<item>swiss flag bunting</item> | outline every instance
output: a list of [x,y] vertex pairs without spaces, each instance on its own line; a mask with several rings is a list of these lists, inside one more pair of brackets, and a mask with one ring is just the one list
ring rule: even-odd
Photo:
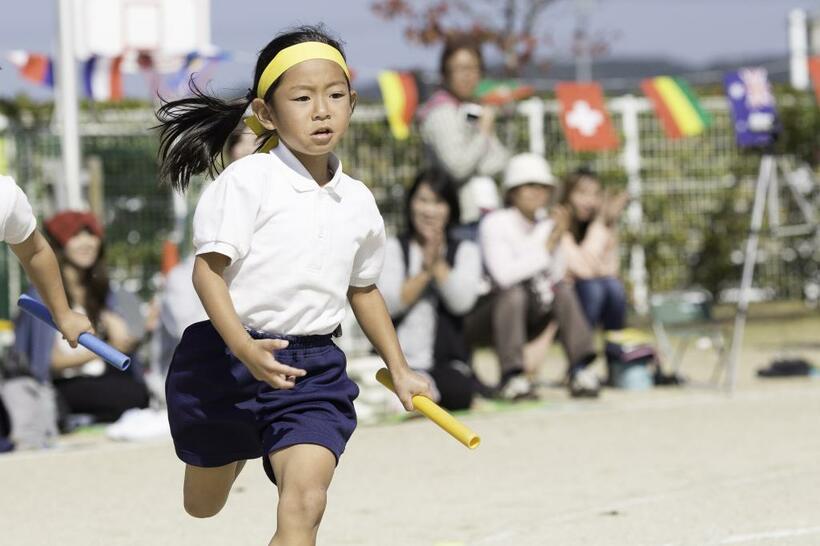
[[561,106],[560,120],[571,149],[575,151],[591,151],[616,149],[619,145],[619,140],[611,121],[610,116],[606,108],[601,87],[598,83],[578,83],[562,82],[556,85],[556,94]]

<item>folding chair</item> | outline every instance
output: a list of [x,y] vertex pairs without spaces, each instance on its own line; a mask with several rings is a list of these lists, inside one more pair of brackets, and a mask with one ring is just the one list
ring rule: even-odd
[[[712,374],[712,383],[717,383],[722,369],[726,369],[728,353],[723,329],[714,319],[712,313],[713,297],[708,291],[700,289],[687,290],[653,294],[650,300],[650,312],[653,328],[663,360],[671,363],[674,375],[678,375],[683,365],[683,358],[692,341],[703,338],[709,339],[717,357]],[[678,338],[674,349],[670,337]]]

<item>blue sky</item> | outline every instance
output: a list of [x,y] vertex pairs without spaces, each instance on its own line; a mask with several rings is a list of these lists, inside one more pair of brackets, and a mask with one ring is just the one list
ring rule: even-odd
[[[719,59],[741,59],[762,55],[786,55],[786,15],[791,8],[800,7],[820,13],[820,0],[592,0],[591,30],[617,36],[611,47],[610,57],[657,55],[685,61],[696,65]],[[220,48],[241,53],[235,61],[223,64],[214,75],[219,89],[239,89],[246,87],[251,75],[253,54],[281,29],[300,23],[323,22],[345,40],[349,60],[363,82],[373,79],[379,69],[416,67],[435,70],[438,50],[408,45],[402,38],[402,24],[379,20],[370,10],[371,0],[301,0],[297,2],[274,0],[211,0],[212,40]],[[57,41],[56,0],[0,0],[5,7],[14,2],[14,9],[4,9],[0,29],[0,54],[15,49],[55,53]],[[552,36],[558,48],[542,49],[543,54],[567,52],[576,14],[573,0],[563,0],[545,11],[539,26],[541,31]],[[50,94],[22,80],[4,57],[0,63],[0,97],[26,92],[38,98],[47,98]],[[147,89],[138,77],[130,77],[126,85],[130,95],[147,96]]]

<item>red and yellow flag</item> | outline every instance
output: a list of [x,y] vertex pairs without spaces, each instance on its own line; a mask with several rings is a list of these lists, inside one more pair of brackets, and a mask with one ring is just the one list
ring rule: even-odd
[[650,100],[668,138],[673,139],[701,134],[712,122],[712,118],[701,106],[696,96],[686,82],[679,78],[663,76],[642,80],[641,87],[644,93]]
[[379,86],[381,91],[390,128],[394,137],[399,140],[403,140],[409,137],[409,125],[412,120],[418,105],[418,90],[414,75],[407,72],[381,71],[378,77]]

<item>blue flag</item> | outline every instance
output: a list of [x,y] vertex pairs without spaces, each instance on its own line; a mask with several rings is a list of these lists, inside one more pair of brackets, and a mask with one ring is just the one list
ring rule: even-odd
[[194,51],[187,54],[179,70],[168,78],[167,83],[168,87],[175,93],[181,95],[187,94],[189,81],[193,76],[196,80],[206,81],[210,75],[211,70],[220,62],[230,59],[230,54],[225,51],[219,51],[207,54]]
[[744,68],[737,71],[727,72],[724,78],[725,91],[730,104],[737,145],[741,147],[765,147],[770,145],[775,141],[777,130],[777,116],[774,99],[768,79],[766,70],[762,68]]

